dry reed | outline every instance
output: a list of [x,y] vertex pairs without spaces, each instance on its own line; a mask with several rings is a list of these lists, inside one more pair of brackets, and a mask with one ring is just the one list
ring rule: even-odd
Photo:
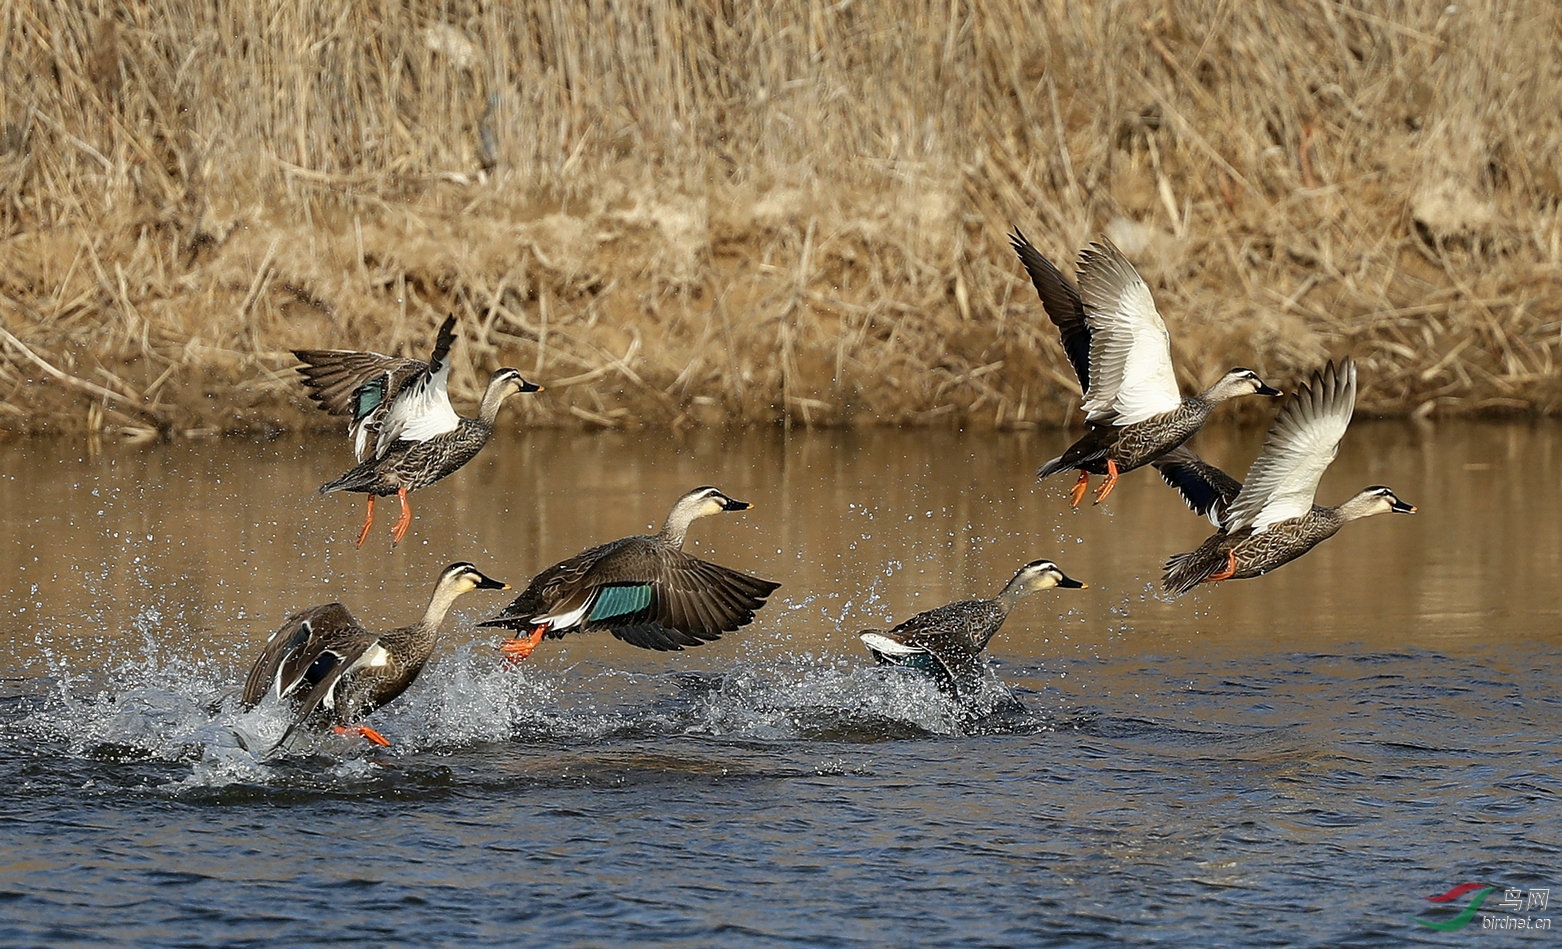
[[1442,414],[1498,409],[1554,413],[1561,404],[1562,310],[1556,291],[1562,199],[1562,17],[1543,0],[1503,4],[1150,2],[1099,4],[994,0],[749,4],[702,0],[407,4],[20,0],[0,5],[0,430],[111,426],[134,432],[259,430],[315,423],[290,375],[290,347],[336,346],[421,354],[444,311],[463,314],[457,397],[474,400],[491,367],[513,365],[551,388],[511,410],[527,424],[952,423],[1007,427],[1065,422],[1078,393],[1004,234],[1016,224],[1059,262],[1104,230],[1140,265],[1168,319],[1187,386],[1240,362],[1287,384],[1331,353],[1357,356],[1367,411]]

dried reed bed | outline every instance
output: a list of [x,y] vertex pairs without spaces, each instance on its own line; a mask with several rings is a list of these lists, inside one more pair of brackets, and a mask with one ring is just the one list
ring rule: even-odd
[[315,424],[290,377],[290,347],[341,346],[420,354],[445,310],[464,315],[457,396],[474,399],[490,368],[512,364],[551,389],[511,410],[527,424],[942,423],[1013,426],[1065,422],[1078,393],[1004,235],[1015,224],[1058,260],[1107,231],[1141,267],[1170,322],[1185,385],[1242,362],[1288,383],[1329,354],[1353,353],[1363,365],[1363,405],[1371,411],[1436,414],[1489,410],[1555,412],[1561,403],[1562,305],[1558,301],[1562,17],[1544,0],[1456,7],[1411,2],[1018,4],[998,0],[745,4],[700,0],[544,0],[524,5],[192,2],[19,2],[0,6],[0,429],[112,426],[135,432],[249,430]]

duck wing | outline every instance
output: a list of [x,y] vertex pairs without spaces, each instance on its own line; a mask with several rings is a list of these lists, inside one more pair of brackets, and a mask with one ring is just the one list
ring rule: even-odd
[[410,378],[427,370],[427,363],[415,359],[388,356],[380,353],[342,350],[293,350],[293,354],[304,364],[295,368],[309,389],[309,397],[330,414],[357,417],[363,414],[359,390],[372,383],[380,383],[369,396],[382,399],[388,390],[393,394]]
[[[375,457],[383,456],[385,448],[407,427],[408,419],[427,414],[431,428],[451,423],[444,415],[454,416],[446,390],[449,368],[448,354],[454,340],[455,317],[451,314],[442,324],[430,362],[369,352],[341,350],[293,350],[294,355],[304,364],[297,366],[312,399],[330,414],[352,417],[349,432],[353,439],[358,462],[368,457],[372,446]],[[387,418],[396,425],[398,434],[384,441]],[[433,377],[443,370],[443,380],[436,383]]]
[[383,416],[380,420],[375,449],[375,457],[383,457],[396,441],[424,442],[441,435],[455,431],[461,421],[448,400],[448,383],[451,366],[449,355],[454,339],[455,316],[451,314],[442,324],[433,353],[423,372],[413,377],[383,401]]
[[[590,577],[597,563],[623,546],[646,538],[630,537],[595,546],[538,573],[511,603],[498,614],[479,623],[479,627],[501,627],[528,631],[544,621],[550,623],[546,638],[558,638],[577,627],[592,593]],[[572,623],[564,621],[570,613],[579,614]]]
[[295,350],[293,354],[303,362],[297,369],[310,389],[309,396],[330,414],[350,416],[349,433],[353,440],[356,460],[363,461],[376,441],[385,406],[412,380],[426,374],[428,365],[420,360],[387,356],[377,353],[334,350]]
[[859,636],[878,664],[913,669],[932,677],[942,689],[959,697],[972,695],[979,691],[986,671],[978,653],[960,647],[935,649],[898,642],[883,631],[869,629],[860,631]]
[[294,718],[272,748],[282,747],[297,728],[306,722],[322,703],[331,709],[341,712],[340,698],[334,693],[344,677],[350,673],[367,666],[383,666],[389,662],[389,654],[378,637],[364,631],[360,636],[322,651],[314,666],[321,674],[301,700]]
[[1082,394],[1090,391],[1090,361],[1091,335],[1083,302],[1078,291],[1062,272],[1030,244],[1027,238],[1016,228],[1010,238],[1011,245],[1021,261],[1038,293],[1047,316],[1059,330],[1062,346],[1080,383]]
[[1224,528],[1230,532],[1250,526],[1256,533],[1279,521],[1305,515],[1311,510],[1321,476],[1336,456],[1339,444],[1350,422],[1357,393],[1357,379],[1355,363],[1348,359],[1338,364],[1331,362],[1315,373],[1284,405],[1271,427],[1262,450],[1250,468],[1240,492],[1233,501]]
[[624,641],[643,649],[676,650],[709,642],[752,621],[756,612],[779,584],[695,558],[652,537],[629,537],[591,550],[543,571],[503,613],[479,625],[521,627],[549,624],[549,639],[579,629],[606,629]]
[[1082,251],[1079,266],[1079,288],[1090,332],[1091,386],[1083,406],[1091,422],[1129,425],[1177,408],[1182,401],[1171,362],[1169,334],[1145,282],[1116,246],[1104,238]]
[[280,699],[288,697],[304,683],[320,681],[352,643],[368,635],[343,604],[334,602],[292,614],[269,638],[247,677],[241,696],[244,705],[253,708],[270,692]]
[[951,624],[957,622],[962,607],[980,605],[979,601],[952,604],[919,614],[888,631],[868,629],[858,635],[879,664],[911,668],[932,676],[942,688],[960,698],[969,698],[980,694],[986,671],[980,650],[966,633]]
[[1242,484],[1218,467],[1206,461],[1185,445],[1174,449],[1152,463],[1167,484],[1178,490],[1186,505],[1194,512],[1209,519],[1218,528],[1222,526],[1230,506],[1241,490]]
[[586,609],[586,626],[604,627],[629,645],[645,649],[677,649],[713,642],[725,633],[754,622],[754,613],[780,585],[664,546],[649,546],[633,552],[638,563],[597,563],[597,593]]
[[986,670],[981,651],[1006,618],[1006,611],[988,599],[951,603],[916,615],[884,634],[885,639],[899,644],[903,649],[921,651],[932,657],[946,673],[957,694],[963,698],[980,694]]

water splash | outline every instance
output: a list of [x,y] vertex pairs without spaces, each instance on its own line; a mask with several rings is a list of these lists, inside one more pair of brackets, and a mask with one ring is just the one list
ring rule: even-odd
[[[242,785],[289,786],[302,778],[328,785],[366,780],[369,762],[506,742],[534,744],[696,737],[758,742],[827,741],[858,743],[1051,727],[1043,716],[981,717],[941,693],[931,680],[901,671],[876,668],[857,658],[759,649],[727,671],[632,672],[588,662],[507,666],[482,643],[468,643],[436,659],[404,695],[370,720],[395,743],[389,750],[373,751],[358,739],[312,734],[280,753],[270,750],[289,723],[287,710],[270,702],[248,711],[236,701],[242,671],[225,663],[160,649],[149,613],[141,652],[101,672],[87,673],[53,658],[50,676],[17,685],[17,692],[0,706],[0,734],[43,754],[96,762],[157,764],[165,780],[151,784],[167,794]],[[321,758],[328,765],[299,770],[296,763]]]

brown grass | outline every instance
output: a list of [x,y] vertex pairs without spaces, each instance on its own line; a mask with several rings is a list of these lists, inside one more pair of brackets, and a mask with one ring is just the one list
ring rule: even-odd
[[316,423],[289,373],[291,347],[334,346],[423,354],[444,311],[463,314],[457,397],[473,400],[493,367],[512,364],[551,390],[510,410],[528,424],[683,425],[727,422],[1060,424],[1078,399],[1073,381],[1004,234],[1014,224],[1062,263],[1095,234],[1110,233],[1141,267],[1171,325],[1178,364],[1188,386],[1241,362],[1287,384],[1332,353],[1357,356],[1367,411],[1438,414],[1491,410],[1554,412],[1562,405],[1562,303],[1557,291],[1562,202],[1562,16],[1545,0],[1501,4],[1149,2],[1129,5],[995,0],[748,4],[703,0],[543,0],[523,5],[192,2],[140,3],[0,2],[0,429],[117,427],[132,431],[254,430]]

